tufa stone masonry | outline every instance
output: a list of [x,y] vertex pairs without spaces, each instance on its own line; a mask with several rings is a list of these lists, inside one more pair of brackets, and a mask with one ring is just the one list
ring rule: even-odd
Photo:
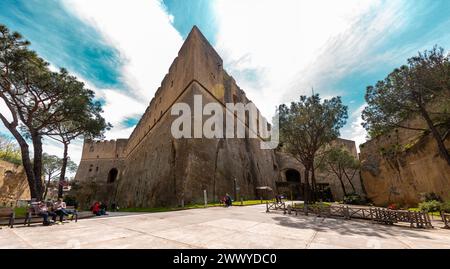
[[[246,103],[251,102],[237,85],[235,81],[223,68],[223,61],[199,30],[195,26],[187,38],[142,117],[129,138],[109,141],[95,141],[85,140],[80,164],[75,179],[93,187],[88,191],[84,191],[80,202],[86,204],[96,200],[117,204],[124,207],[176,206],[203,201],[203,190],[207,191],[208,201],[217,201],[227,192],[235,199],[254,199],[263,196],[273,198],[273,193],[260,191],[257,187],[270,187],[276,192],[278,182],[290,182],[297,187],[300,183],[303,171],[301,165],[288,155],[272,150],[260,150],[260,139],[245,138],[225,139],[174,139],[171,133],[171,122],[179,116],[171,116],[171,108],[173,104],[181,102],[186,103],[193,107],[194,95],[201,95],[204,103],[218,102],[225,111],[225,103]],[[328,177],[319,177],[318,182],[327,182],[336,198],[341,197],[339,184]],[[350,152],[356,153],[355,142],[347,141]]]

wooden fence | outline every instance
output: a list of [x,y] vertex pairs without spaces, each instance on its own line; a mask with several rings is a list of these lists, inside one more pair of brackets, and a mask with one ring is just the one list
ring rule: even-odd
[[444,221],[445,227],[443,228],[450,229],[450,214],[444,213],[446,212],[441,212],[441,216],[443,223]]
[[300,214],[308,215],[310,214],[314,214],[320,217],[351,219],[361,219],[370,220],[374,223],[379,223],[391,225],[401,222],[405,223],[409,223],[411,227],[424,228],[433,228],[428,212],[419,212],[403,210],[393,210],[377,207],[367,207],[343,205],[332,205],[328,206],[318,205],[296,204],[297,203],[289,204],[283,203],[284,205],[279,204],[276,206],[267,202],[267,213],[272,209],[280,209],[284,211],[284,214],[291,214],[295,211],[295,215]]

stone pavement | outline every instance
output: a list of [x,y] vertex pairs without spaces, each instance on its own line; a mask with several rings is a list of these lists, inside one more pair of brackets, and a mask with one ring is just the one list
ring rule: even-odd
[[0,248],[228,248],[232,249],[239,248],[292,248],[296,249],[313,248],[450,248],[450,230],[438,228],[426,230],[375,224],[366,221],[329,219],[301,216],[284,215],[280,212],[265,213],[265,205],[243,207],[196,209],[172,212],[123,215],[79,220],[78,223],[73,222],[47,227],[36,225],[29,227],[19,225],[13,229],[4,227],[0,231]]

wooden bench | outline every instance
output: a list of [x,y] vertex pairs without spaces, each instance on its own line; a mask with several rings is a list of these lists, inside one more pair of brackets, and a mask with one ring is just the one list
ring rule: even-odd
[[78,219],[78,212],[76,208],[77,207],[71,206],[66,206],[66,210],[68,210],[72,212],[71,221],[73,221],[75,217],[75,221],[76,223]]
[[26,215],[24,221],[24,225],[26,225],[30,226],[32,221],[30,220],[40,218],[38,219],[43,219],[43,217],[39,215],[36,208],[37,208],[37,205],[31,205],[33,206],[28,206],[26,211]]
[[[37,212],[37,208],[36,205],[32,205],[34,206],[29,206],[27,209],[27,213],[24,221],[24,225],[26,225],[30,226],[31,224],[32,219],[36,219],[38,218],[43,219],[43,217]],[[73,206],[66,206],[66,209],[72,212],[70,220],[73,221],[74,219],[76,223],[78,220],[78,213],[77,209]],[[53,210],[50,211],[53,212]]]
[[8,227],[9,227],[13,228],[14,224],[15,214],[15,212],[13,208],[0,208],[0,220],[6,219],[7,221],[8,219]]

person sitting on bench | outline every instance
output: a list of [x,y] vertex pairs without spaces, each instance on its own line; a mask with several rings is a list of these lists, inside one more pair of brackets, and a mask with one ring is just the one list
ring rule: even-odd
[[100,209],[100,205],[99,202],[96,202],[91,206],[91,210],[94,215],[99,216],[101,215]]
[[226,192],[225,199],[225,206],[228,207],[232,206],[232,200],[231,196],[227,193]]
[[38,205],[37,212],[39,216],[43,217],[43,225],[47,226],[51,224],[51,223],[48,219],[49,216],[51,216],[54,223],[56,221],[56,217],[57,215],[53,212],[49,211],[47,206],[44,202],[40,201]]
[[66,203],[62,200],[64,199],[60,198],[54,204],[54,213],[59,216],[59,223],[62,223],[64,219],[64,216],[68,216],[73,212],[69,212],[66,208]]
[[107,207],[106,203],[100,202],[99,201],[100,215],[109,215],[105,212],[107,211]]

